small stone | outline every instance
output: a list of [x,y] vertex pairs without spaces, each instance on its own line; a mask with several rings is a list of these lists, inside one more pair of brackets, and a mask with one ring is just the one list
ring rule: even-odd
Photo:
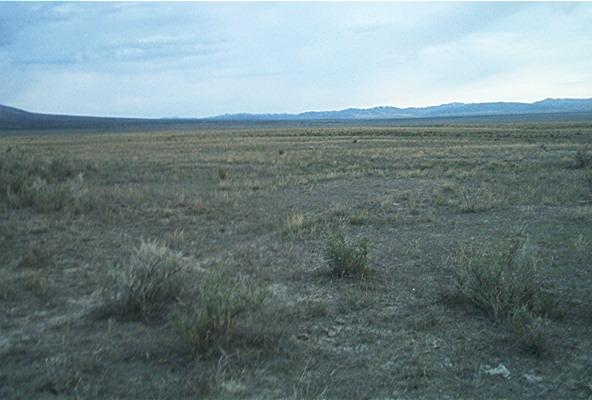
[[341,329],[341,327],[334,327],[326,330],[327,336],[331,338],[335,337],[336,336],[340,333]]
[[532,374],[525,374],[527,373],[523,374],[523,378],[529,383],[533,384],[542,382],[542,377]]
[[495,375],[499,375],[506,379],[509,379],[511,375],[510,371],[501,363],[497,366],[498,367],[486,369],[485,371],[487,374],[495,376]]

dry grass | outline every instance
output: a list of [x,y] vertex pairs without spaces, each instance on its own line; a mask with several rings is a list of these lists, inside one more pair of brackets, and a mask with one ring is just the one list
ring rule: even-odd
[[[592,143],[590,123],[405,127],[381,126],[195,126],[150,133],[19,135],[0,138],[0,358],[0,398],[270,398],[537,398],[587,398],[590,366],[590,269],[592,228],[589,167],[574,168],[577,152]],[[451,279],[449,265],[442,261],[455,243],[463,243],[454,260],[464,271],[462,308],[437,301],[442,285]],[[498,242],[519,228],[528,234],[529,244],[509,257],[512,242]],[[482,374],[482,366],[503,363],[512,372],[511,380]],[[102,299],[109,318],[85,318]],[[320,270],[349,279],[318,279]],[[533,385],[521,377],[533,373],[542,379]],[[94,295],[106,275],[103,298]],[[133,249],[142,237],[159,239],[145,244]],[[221,276],[216,275],[227,260],[234,260]]]
[[104,312],[114,315],[124,318],[148,318],[160,316],[182,293],[183,285],[181,274],[183,267],[181,254],[173,251],[157,242],[142,242],[139,247],[135,248],[127,261],[122,264],[115,264],[110,267],[110,274],[105,280],[101,291],[104,298]]

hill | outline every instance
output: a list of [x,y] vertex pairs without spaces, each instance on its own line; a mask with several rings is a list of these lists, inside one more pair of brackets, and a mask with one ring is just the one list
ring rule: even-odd
[[426,107],[417,107],[403,108],[384,106],[365,109],[354,108],[332,111],[312,111],[296,114],[227,114],[210,118],[217,120],[341,120],[374,119],[395,119],[418,118],[451,117],[478,116],[531,114],[577,112],[592,112],[592,99],[549,99],[531,103],[509,102],[463,103],[458,102]]
[[125,118],[63,115],[35,113],[7,106],[0,105],[0,130],[7,131],[73,129],[106,129],[110,130],[129,129],[155,129],[165,126],[192,126],[224,122],[228,124],[248,122],[257,123],[293,123],[312,124],[329,122],[340,123],[366,124],[370,121],[401,125],[463,123],[520,122],[524,121],[535,122],[563,121],[570,120],[579,121],[592,119],[592,98],[590,99],[547,99],[532,103],[506,102],[472,103],[451,103],[434,106],[402,108],[387,106],[383,106],[365,109],[359,108],[350,108],[333,111],[312,111],[295,114],[225,114],[207,118],[164,119],[134,118]]

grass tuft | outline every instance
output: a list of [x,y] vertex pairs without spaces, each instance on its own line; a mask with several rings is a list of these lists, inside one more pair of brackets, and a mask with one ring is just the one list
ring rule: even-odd
[[248,280],[244,276],[235,274],[226,268],[213,271],[207,271],[199,283],[195,301],[187,304],[180,304],[172,322],[183,340],[189,347],[194,355],[216,353],[231,344],[235,330],[237,319],[241,314],[259,310],[268,294],[266,289]]
[[305,222],[305,216],[303,212],[299,211],[294,211],[288,215],[286,219],[285,227],[286,231],[291,232],[296,232],[300,230],[304,226]]
[[509,318],[508,323],[511,331],[520,347],[529,352],[536,355],[542,355],[548,352],[549,346],[547,338],[546,328],[548,324],[548,320],[543,317],[536,315],[526,307],[520,307],[512,312]]
[[104,311],[108,314],[131,319],[141,318],[146,319],[160,316],[164,310],[180,296],[183,287],[181,278],[182,264],[181,254],[173,251],[157,242],[146,242],[142,241],[141,245],[133,250],[125,265],[112,265],[110,274],[103,284],[102,291],[104,299]]
[[366,279],[370,272],[368,249],[369,242],[366,238],[354,245],[346,236],[342,229],[328,237],[326,242],[324,256],[331,272],[335,276],[341,278],[342,277]]

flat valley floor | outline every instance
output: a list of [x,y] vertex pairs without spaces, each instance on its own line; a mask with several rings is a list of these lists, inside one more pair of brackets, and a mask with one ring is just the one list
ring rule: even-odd
[[[321,399],[591,399],[592,390],[592,122],[532,124],[499,124],[411,127],[269,127],[252,125],[234,129],[191,129],[141,133],[104,134],[93,132],[0,136],[1,177],[0,216],[0,399],[175,399],[186,398]],[[554,312],[537,321],[536,352],[486,312],[455,296],[454,259],[460,248],[490,248],[503,239],[522,237],[529,256],[536,260],[536,282],[554,303]],[[158,317],[149,320],[96,316],[108,271],[124,265],[141,242],[155,241],[183,255],[186,291]],[[193,301],[192,289],[206,271],[223,267],[267,288],[268,296],[257,311],[238,314],[231,339],[207,354],[194,354],[174,327],[175,307]],[[325,246],[335,231],[342,231],[352,244],[367,238],[370,272],[366,279],[339,278],[328,273]],[[6,191],[18,172],[33,180],[27,198]]]

